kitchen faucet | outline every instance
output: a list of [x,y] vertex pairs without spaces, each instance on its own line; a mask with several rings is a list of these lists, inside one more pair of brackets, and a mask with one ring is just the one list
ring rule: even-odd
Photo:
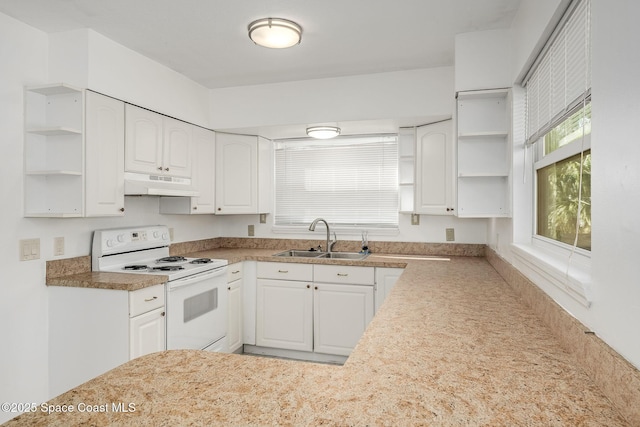
[[331,252],[333,246],[337,241],[337,237],[334,231],[333,235],[334,233],[334,239],[332,242],[330,239],[330,229],[329,225],[326,220],[325,220],[321,218],[318,218],[313,221],[309,227],[310,232],[311,231],[315,231],[315,228],[318,222],[322,222],[325,224],[326,228],[327,237],[326,238],[326,249],[328,253],[332,253]]

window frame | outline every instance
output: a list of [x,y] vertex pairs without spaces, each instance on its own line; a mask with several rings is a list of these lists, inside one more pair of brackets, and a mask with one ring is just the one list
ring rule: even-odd
[[[533,192],[532,231],[532,239],[536,241],[540,246],[544,247],[550,245],[554,251],[560,250],[571,257],[575,252],[584,257],[590,258],[591,251],[550,238],[541,235],[537,233],[538,225],[538,170],[591,150],[591,133],[584,134],[579,138],[567,144],[562,146],[548,154],[544,154],[544,137],[555,128],[555,126],[546,133],[540,137],[534,145],[535,150],[533,168],[533,176],[534,188]],[[560,125],[572,115],[591,102],[590,98],[581,103],[579,109],[575,109],[568,113],[561,119],[557,121],[556,126]]]
[[[340,142],[344,143],[350,139],[354,139],[361,138],[365,139],[372,138],[380,138],[385,139],[390,137],[395,139],[396,150],[399,150],[399,134],[395,133],[382,133],[378,134],[356,135],[343,136],[338,137],[334,140],[324,140],[320,141],[308,138],[300,138],[281,140],[274,140],[274,154],[273,158],[274,168],[274,203],[273,208],[274,214],[272,226],[272,232],[277,233],[287,233],[296,234],[308,233],[308,227],[312,220],[308,221],[309,225],[301,218],[299,224],[289,224],[277,223],[277,200],[278,182],[276,177],[278,172],[278,164],[276,152],[279,143],[285,144],[298,142],[305,143],[311,143],[320,146],[333,143],[338,142],[337,146],[341,146]],[[397,235],[400,231],[400,188],[398,180],[399,156],[397,152],[395,156],[396,166],[395,174],[396,180],[396,195],[397,205],[395,210],[396,220],[395,224],[384,226],[378,226],[378,224],[357,224],[335,223],[330,217],[317,214],[329,222],[332,232],[336,231],[346,234],[360,235],[362,231],[374,232],[377,235]],[[380,141],[388,143],[390,141]]]

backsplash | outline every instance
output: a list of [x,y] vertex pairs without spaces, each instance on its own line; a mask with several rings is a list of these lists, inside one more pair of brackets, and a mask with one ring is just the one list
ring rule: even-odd
[[[255,238],[220,237],[220,238],[202,240],[189,242],[175,243],[171,245],[171,254],[180,254],[218,248],[272,249],[276,250],[299,249],[305,250],[311,248],[316,248],[320,245],[325,246],[327,241],[316,239],[289,239]],[[472,256],[483,257],[485,253],[485,244],[436,243],[369,241],[369,248],[372,253],[416,255],[465,256]],[[345,240],[336,242],[332,251],[360,252],[360,241],[349,241]]]

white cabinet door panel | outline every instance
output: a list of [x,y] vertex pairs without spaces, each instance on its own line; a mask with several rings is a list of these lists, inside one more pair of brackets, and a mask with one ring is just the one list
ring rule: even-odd
[[181,121],[163,116],[163,123],[164,137],[162,166],[165,173],[172,176],[191,177],[191,168],[192,144],[191,125]]
[[314,352],[341,355],[349,355],[361,337],[374,314],[374,303],[373,286],[364,286],[337,284],[325,284],[321,283],[314,286]]
[[424,214],[449,215],[453,214],[453,141],[452,136],[453,132],[451,119],[437,124],[421,126],[417,128],[416,167],[415,212]]
[[154,112],[127,104],[126,107],[126,118],[125,171],[154,174],[160,174],[162,167],[162,155],[163,129],[162,116]]
[[131,359],[155,352],[165,350],[165,309],[162,307],[130,319],[130,357]]
[[257,309],[256,332],[256,345],[268,347],[304,351],[312,351],[313,347],[313,292],[309,283],[290,281],[281,281],[265,279],[257,279]]
[[86,216],[109,216],[116,215],[120,216],[124,214],[124,156],[125,105],[122,101],[89,91],[86,91],[86,122],[85,126],[86,160],[86,179],[85,183],[86,193]]

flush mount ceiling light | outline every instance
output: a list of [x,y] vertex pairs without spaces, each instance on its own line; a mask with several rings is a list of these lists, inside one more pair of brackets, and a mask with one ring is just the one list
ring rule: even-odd
[[258,45],[270,48],[288,48],[300,43],[302,32],[301,26],[294,22],[289,20],[278,18],[264,18],[251,22],[248,26],[248,34],[252,41]]
[[339,135],[341,131],[340,128],[333,126],[314,126],[306,129],[307,135],[313,138],[320,139],[328,139],[333,138]]

